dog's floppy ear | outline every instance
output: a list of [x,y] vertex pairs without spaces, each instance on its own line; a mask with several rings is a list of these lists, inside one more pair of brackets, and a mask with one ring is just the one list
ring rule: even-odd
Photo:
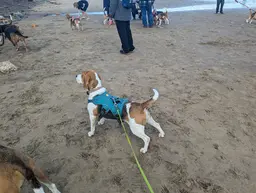
[[[82,77],[84,88],[88,90],[89,91],[96,87],[98,85],[98,81],[96,79],[95,72],[91,70],[92,71],[87,71],[82,73]],[[98,75],[100,79],[102,78]]]
[[82,77],[83,85],[85,89],[90,90],[89,86],[91,77],[89,75],[89,71],[84,72],[82,73]]

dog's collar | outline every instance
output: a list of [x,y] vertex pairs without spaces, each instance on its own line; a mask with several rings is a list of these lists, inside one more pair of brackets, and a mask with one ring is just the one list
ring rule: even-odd
[[87,94],[89,94],[88,100],[92,100],[94,97],[103,93],[106,92],[106,88],[102,87],[97,87],[99,88],[96,88],[92,91],[88,91]]

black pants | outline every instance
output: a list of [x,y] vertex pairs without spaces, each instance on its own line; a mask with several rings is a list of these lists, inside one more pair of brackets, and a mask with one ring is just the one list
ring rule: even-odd
[[130,21],[123,21],[115,20],[117,29],[122,45],[122,47],[123,51],[127,53],[128,52],[134,50],[133,41],[132,35],[130,27]]
[[225,1],[226,0],[217,0],[216,14],[217,13],[219,12],[219,7],[221,3],[220,12],[223,13],[223,8]]

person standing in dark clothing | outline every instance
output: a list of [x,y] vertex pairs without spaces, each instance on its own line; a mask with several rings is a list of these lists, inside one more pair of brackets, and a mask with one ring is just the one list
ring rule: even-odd
[[107,13],[108,16],[109,14],[110,0],[103,0],[103,11],[104,9]]
[[[225,1],[226,0],[217,0],[216,13],[217,15],[219,11],[219,6],[220,8],[220,13],[223,14],[223,8]],[[221,6],[220,7],[220,5],[221,5]]]
[[133,51],[134,51],[135,48],[133,44],[133,40],[131,31],[130,27],[131,13],[131,9],[124,8],[122,4],[122,1],[118,0],[110,0],[110,4],[109,15],[110,18],[114,18],[119,36],[122,44],[122,48],[120,51],[121,54],[127,54]]

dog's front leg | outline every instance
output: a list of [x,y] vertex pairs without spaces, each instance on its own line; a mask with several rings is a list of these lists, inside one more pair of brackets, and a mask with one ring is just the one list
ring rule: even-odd
[[95,132],[95,128],[97,116],[96,114],[97,112],[97,106],[92,103],[89,103],[87,107],[88,113],[89,111],[90,125],[90,129],[91,129],[89,133],[88,131],[88,136],[90,137],[94,135]]
[[160,19],[159,22],[158,26],[160,27],[162,24],[162,19]]
[[168,18],[166,18],[165,23],[166,25],[170,25],[168,24],[170,23]]

